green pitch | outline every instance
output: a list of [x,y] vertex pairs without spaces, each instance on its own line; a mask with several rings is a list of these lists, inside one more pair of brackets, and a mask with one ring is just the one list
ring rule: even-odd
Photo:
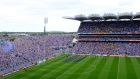
[[89,56],[67,55],[63,55],[51,60],[47,61],[46,62],[39,65],[34,66],[25,70],[23,70],[7,76],[4,78],[2,79],[140,79],[140,58],[121,57],[101,57]]

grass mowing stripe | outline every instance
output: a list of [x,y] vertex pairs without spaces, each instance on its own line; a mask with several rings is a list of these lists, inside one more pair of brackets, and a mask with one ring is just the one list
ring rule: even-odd
[[[65,56],[60,58],[59,58],[54,61],[50,61],[53,62],[48,64],[49,63],[42,64],[44,65],[42,66],[43,65],[39,66],[40,67],[33,70],[35,71],[28,72],[30,71],[26,72],[27,73],[23,75],[26,77],[27,76],[28,77],[30,75],[34,76],[32,77],[37,77],[42,74],[44,74],[39,72],[42,68],[46,68],[48,66],[55,65],[55,64],[59,64],[60,61],[61,63],[61,59],[65,58]],[[34,75],[33,74],[37,73],[38,71],[38,74]],[[40,72],[45,72],[46,70],[42,71]],[[47,64],[47,66],[45,65]],[[22,77],[23,77],[23,76],[22,75]]]
[[67,57],[67,55],[63,55],[63,56],[58,57],[45,62],[46,63],[41,63],[43,64],[33,66],[28,69],[28,68],[24,70],[14,73],[8,76],[4,77],[4,79],[17,79],[25,76],[36,71],[37,70],[38,70],[43,67],[47,64],[49,65],[54,63],[51,62],[58,62],[58,59],[60,61],[62,59],[66,57]]
[[87,79],[92,72],[96,69],[96,65],[101,61],[103,57],[93,56],[90,57],[95,57],[94,62],[91,62],[89,67],[87,67],[85,71],[87,71],[89,72],[84,75],[80,75],[77,79]]
[[135,71],[133,66],[132,63],[131,59],[128,57],[125,58],[126,66],[127,78],[128,79],[137,79]]
[[[89,73],[87,72],[83,72],[90,66],[91,62],[94,62],[95,58],[90,56],[87,57],[89,57],[88,61],[84,62],[86,63],[80,64],[80,66],[79,67],[71,72],[73,74],[71,74],[66,78],[69,79],[75,79],[79,77],[81,75],[85,75]],[[73,76],[74,73],[75,76]]]
[[98,79],[107,79],[108,75],[110,75],[109,72],[113,61],[113,57],[108,57],[107,61],[104,67],[103,66],[103,70],[102,70]]
[[65,71],[65,72],[56,78],[57,79],[67,79],[70,74],[71,76],[72,72],[73,71],[78,68],[81,64],[83,64],[89,60],[89,58],[88,56],[85,60],[84,58],[84,62],[83,60],[78,63],[74,66]]
[[[62,59],[67,57],[65,54],[64,56],[56,58],[53,59],[48,61],[48,62],[43,63],[39,65],[35,65],[39,67],[35,67],[35,69],[32,69],[34,70],[30,72],[30,70],[28,70],[28,73],[35,72],[33,71],[40,70],[40,68],[44,68],[48,66],[53,65],[54,63],[54,65],[59,63],[59,61],[60,63]],[[47,63],[47,66],[46,65]]]
[[54,65],[55,61],[54,63],[50,65],[51,64],[47,65],[46,63],[46,66],[42,67],[44,68],[41,68],[35,72],[30,74],[25,77],[29,79],[31,78],[35,78],[38,79],[42,76],[47,74],[48,73],[53,71],[61,66],[62,66],[66,63],[62,62],[63,59],[62,59],[59,61],[55,64]]
[[132,64],[133,62],[134,70],[135,68],[137,78],[140,79],[140,64],[138,63],[136,58],[131,58]]
[[[5,77],[3,78],[6,79],[39,79],[41,77],[42,77],[41,79],[95,79],[116,79],[117,76],[113,77],[112,75],[116,74],[118,70],[119,71],[118,75],[118,79],[140,79],[140,62],[140,58],[122,58],[118,59],[118,63],[120,64],[117,64],[117,60],[116,57],[102,57],[102,56],[94,58],[93,56],[89,56],[82,60],[83,61],[77,62],[62,62],[63,59],[67,57],[68,56],[60,56],[60,58],[58,57],[48,61],[39,65],[33,66],[32,67],[25,69],[27,70],[22,70],[18,72],[12,74]],[[86,72],[89,71],[88,73]],[[94,65],[94,69],[93,67]],[[90,57],[92,58],[89,58]],[[113,72],[110,72],[111,71]],[[82,73],[83,72],[85,73]]]
[[117,79],[118,79],[119,74],[119,70],[120,62],[120,57],[118,57],[119,59],[118,64],[118,68],[117,72],[118,70],[117,75]]
[[[75,64],[71,63],[64,63],[61,65],[56,66],[58,67],[54,66],[55,67],[57,68],[55,68],[50,70],[45,72],[46,73],[40,72],[44,74],[40,74],[37,78],[40,79],[41,77],[41,79],[45,78],[49,79],[50,78],[46,78],[50,76],[49,74],[52,73],[54,76],[55,78],[56,73],[57,73],[59,72],[55,70],[59,70],[58,69],[63,71],[65,70],[60,68],[63,67],[64,69],[64,66],[69,67]],[[39,73],[34,73],[37,74]],[[47,75],[47,77],[45,76]],[[32,76],[31,78],[33,78]],[[37,77],[33,77],[35,78]]]
[[114,57],[111,67],[109,72],[108,79],[117,79],[118,69],[119,58],[118,57]]
[[82,60],[79,62],[68,62],[66,63],[65,61],[66,64],[62,66],[51,72],[41,77],[40,79],[56,79],[56,77],[60,76],[62,74],[66,71],[76,66],[80,63],[85,63],[83,62],[87,61],[88,58],[86,56],[86,58]]
[[125,58],[124,57],[120,57],[120,59],[118,60],[120,60],[119,64],[119,68],[118,79],[127,79],[126,74],[127,76],[126,71],[126,67]]
[[140,64],[140,57],[137,57],[136,59],[139,64]]
[[107,57],[103,57],[101,60],[96,66],[95,70],[92,71],[87,79],[92,79],[90,78],[95,79],[99,79],[97,78],[101,75],[99,75],[101,72],[103,68],[107,61]]

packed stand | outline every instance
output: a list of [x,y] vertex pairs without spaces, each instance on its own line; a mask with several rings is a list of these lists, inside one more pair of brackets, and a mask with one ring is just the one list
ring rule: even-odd
[[126,42],[78,42],[73,48],[68,51],[75,54],[90,54],[99,55],[97,54],[104,55],[127,55],[125,54],[132,56],[140,56],[140,50],[139,52],[140,48],[140,43]]
[[140,25],[140,23],[139,22],[135,22],[131,21],[133,22],[129,21],[107,21],[103,22],[82,22],[79,28],[78,33],[82,33],[97,34],[140,34],[140,29],[139,31]]
[[1,40],[0,51],[0,76],[8,74],[13,72],[24,68],[29,66],[37,64],[41,61],[46,60],[52,57],[56,56],[60,54],[63,54],[66,48],[65,47],[70,43],[73,38],[73,36],[71,35],[56,35],[51,35],[47,36],[30,36],[22,37],[18,38],[13,41],[4,40],[2,41],[6,43],[4,44]]

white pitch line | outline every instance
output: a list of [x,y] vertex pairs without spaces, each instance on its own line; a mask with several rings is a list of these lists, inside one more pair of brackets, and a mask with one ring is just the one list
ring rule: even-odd
[[120,60],[120,56],[119,58],[119,62],[118,67],[117,78],[118,79],[119,73],[119,68]]

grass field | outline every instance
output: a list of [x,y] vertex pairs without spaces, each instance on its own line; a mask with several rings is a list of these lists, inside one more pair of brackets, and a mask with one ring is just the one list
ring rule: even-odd
[[46,62],[39,65],[34,66],[28,69],[17,72],[13,74],[9,75],[2,79],[140,79],[140,58],[121,57],[105,57],[85,56],[81,56],[63,55],[51,60],[47,61]]

